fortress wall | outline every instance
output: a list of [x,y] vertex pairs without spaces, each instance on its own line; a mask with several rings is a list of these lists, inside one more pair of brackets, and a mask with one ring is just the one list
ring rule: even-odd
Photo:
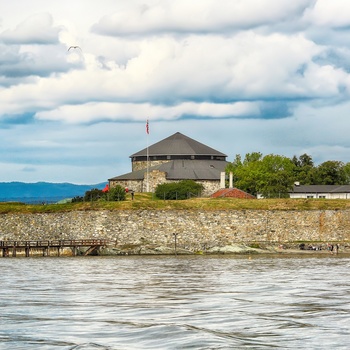
[[116,240],[118,246],[132,246],[146,249],[160,247],[173,247],[175,234],[179,248],[191,251],[206,251],[214,247],[222,247],[237,243],[262,242],[281,243],[308,241],[318,241],[323,242],[334,241],[345,242],[350,241],[350,210],[278,211],[250,210],[218,210],[212,211],[190,210],[122,210],[118,211],[75,211],[63,213],[23,214],[0,214],[0,240],[33,240],[56,239],[86,239],[99,238]]

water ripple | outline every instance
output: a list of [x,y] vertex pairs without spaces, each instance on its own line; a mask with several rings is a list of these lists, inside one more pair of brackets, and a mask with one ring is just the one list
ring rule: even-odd
[[346,256],[316,258],[312,257],[294,257],[258,256],[180,257],[86,257],[67,258],[63,257],[0,259],[2,278],[0,289],[0,348],[23,349],[117,349],[256,349],[347,349],[350,336],[349,318],[350,314],[350,259]]

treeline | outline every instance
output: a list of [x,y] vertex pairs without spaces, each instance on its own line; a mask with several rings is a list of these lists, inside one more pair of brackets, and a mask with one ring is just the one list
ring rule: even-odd
[[272,154],[264,156],[261,152],[246,153],[243,161],[241,156],[237,154],[234,161],[227,166],[226,173],[233,172],[233,178],[234,186],[253,195],[261,194],[264,198],[270,198],[289,197],[288,192],[292,190],[294,182],[298,182],[303,185],[345,185],[350,184],[350,163],[344,163],[340,161],[327,161],[317,166],[316,167],[310,155],[304,154],[298,157],[294,155],[291,159],[287,157]]
[[[203,185],[199,184],[192,180],[184,180],[179,182],[159,184],[156,188],[155,192],[155,196],[160,199],[169,200],[179,200],[188,199],[194,197],[199,197],[203,189]],[[129,192],[131,194],[131,198],[134,199],[134,191],[129,191],[119,185],[113,187],[108,189],[107,191],[98,189],[93,189],[85,192],[85,196],[77,196],[72,199],[72,202],[83,202],[106,201],[122,201],[126,200],[126,192]]]
[[83,202],[104,201],[124,201],[126,197],[126,193],[124,188],[119,185],[118,185],[114,187],[105,192],[105,191],[98,189],[95,188],[88,191],[86,191],[84,196],[77,196],[72,199],[72,202]]

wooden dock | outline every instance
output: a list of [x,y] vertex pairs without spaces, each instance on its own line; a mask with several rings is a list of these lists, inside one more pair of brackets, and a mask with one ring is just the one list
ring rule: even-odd
[[2,257],[16,257],[18,252],[24,252],[24,257],[29,257],[32,250],[41,250],[43,256],[50,256],[50,252],[54,250],[58,253],[54,254],[59,257],[63,248],[70,248],[72,251],[72,255],[76,257],[79,247],[87,247],[87,249],[83,255],[90,255],[100,247],[110,245],[115,243],[110,240],[102,239],[84,239],[82,240],[51,240],[29,241],[15,241],[17,240],[0,241],[0,250],[2,250]]

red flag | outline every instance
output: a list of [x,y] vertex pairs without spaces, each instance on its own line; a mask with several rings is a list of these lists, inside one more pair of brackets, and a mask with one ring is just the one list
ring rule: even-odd
[[146,133],[149,134],[149,121],[147,118],[146,127]]

